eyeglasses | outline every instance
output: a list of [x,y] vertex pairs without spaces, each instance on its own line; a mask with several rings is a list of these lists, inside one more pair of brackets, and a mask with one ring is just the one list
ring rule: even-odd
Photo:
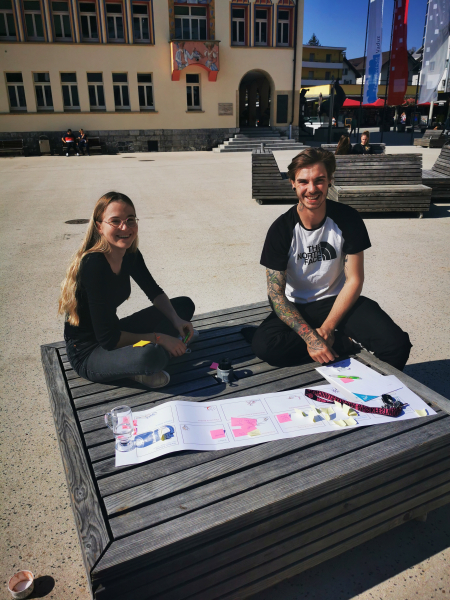
[[124,220],[123,220],[116,218],[114,218],[109,221],[103,221],[108,224],[114,228],[119,228],[124,224],[128,227],[132,228],[137,227],[139,219],[138,219],[134,217],[130,217]]

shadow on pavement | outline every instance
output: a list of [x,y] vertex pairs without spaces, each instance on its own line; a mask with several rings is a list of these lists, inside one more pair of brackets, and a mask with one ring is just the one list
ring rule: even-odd
[[444,359],[442,360],[432,361],[421,363],[405,365],[404,372],[426,386],[445,397],[450,398],[450,359]]

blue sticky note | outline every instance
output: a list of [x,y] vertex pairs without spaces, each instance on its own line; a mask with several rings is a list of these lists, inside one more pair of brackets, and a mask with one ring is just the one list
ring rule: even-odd
[[376,396],[375,396],[360,394],[354,393],[355,397],[356,396],[365,402],[372,400],[378,397]]

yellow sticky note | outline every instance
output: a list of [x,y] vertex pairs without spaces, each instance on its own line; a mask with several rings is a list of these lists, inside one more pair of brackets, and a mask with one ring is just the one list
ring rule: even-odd
[[358,413],[351,407],[347,405],[343,404],[342,407],[343,412],[347,415],[350,416],[358,416]]
[[134,347],[141,347],[151,343],[150,341],[149,341],[142,340],[137,343],[132,346]]
[[350,418],[344,419],[345,424],[349,426],[352,426],[357,424],[357,421],[351,417]]
[[260,433],[259,429],[255,429],[249,432],[248,431],[248,435],[252,437],[261,435],[261,431]]
[[315,408],[311,408],[309,412],[308,416],[312,422],[317,422],[319,419],[319,414]]
[[323,418],[328,421],[330,421],[330,414],[329,416],[328,412],[323,412],[323,411],[320,413]]
[[428,414],[426,409],[417,409],[419,410],[415,410],[415,412],[419,417],[423,417],[428,415]]
[[342,410],[343,405],[340,403],[336,401],[334,401],[335,408],[338,410]]
[[345,420],[333,420],[332,423],[337,426],[342,427],[343,427],[347,426],[347,422],[346,424]]
[[299,416],[304,416],[304,412],[300,409],[298,408],[294,408],[295,413]]

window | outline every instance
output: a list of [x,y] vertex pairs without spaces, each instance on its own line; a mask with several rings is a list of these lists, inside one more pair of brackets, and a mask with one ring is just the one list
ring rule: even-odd
[[27,39],[32,41],[37,40],[44,40],[43,22],[42,19],[40,1],[38,0],[24,0],[24,10],[26,29]]
[[329,63],[331,62],[331,54],[326,54],[326,62]]
[[325,80],[330,80],[331,78],[331,73],[328,71],[326,71],[325,76]]
[[113,73],[112,77],[113,79],[113,86],[115,105],[116,110],[130,109],[129,98],[128,81],[126,73]]
[[200,78],[198,74],[186,74],[186,80],[187,88],[186,86],[187,96],[187,104],[188,110],[197,110],[201,109],[200,100]]
[[76,73],[61,73],[61,78],[62,90],[63,98],[64,110],[80,110],[79,101],[77,83]]
[[133,17],[133,33],[135,42],[148,42],[150,41],[149,10],[149,6],[147,2],[146,4],[140,3],[132,3]]
[[246,32],[247,28],[246,24],[247,16],[247,8],[232,8],[232,45],[246,45]]
[[82,41],[98,41],[99,39],[97,20],[96,7],[93,2],[80,2],[79,7],[80,13],[81,31]]
[[207,8],[198,6],[179,6],[175,5],[174,9],[175,15],[175,35],[176,39],[199,40],[207,40]]
[[124,28],[123,24],[122,3],[106,3],[107,19],[108,41],[119,42],[124,42]]
[[22,75],[21,73],[6,73],[6,79],[8,90],[10,109],[12,111],[26,111],[26,101]]
[[309,56],[309,61],[311,62],[315,62],[315,53],[311,52]]
[[141,110],[153,110],[154,108],[153,90],[152,79],[152,74],[137,74],[138,86],[139,104]]
[[343,71],[343,75],[348,75],[348,68],[344,68]]
[[34,81],[36,100],[38,110],[46,111],[53,110],[53,104],[49,73],[34,73]]
[[309,73],[308,78],[310,79],[314,79],[314,71],[309,71]]
[[66,40],[68,41],[72,40],[72,36],[70,24],[70,16],[68,2],[63,2],[60,1],[56,2],[52,2],[53,20],[55,37],[56,41],[62,40]]
[[255,45],[268,45],[268,33],[269,25],[268,8],[261,9],[255,8],[255,26],[254,39]]
[[0,0],[0,39],[8,39],[12,40],[16,39],[16,31],[15,24],[12,7],[12,0]]
[[88,73],[87,76],[88,86],[88,90],[91,110],[106,110],[105,103],[102,73]]
[[283,46],[290,46],[290,10],[278,10],[277,38],[278,45]]

